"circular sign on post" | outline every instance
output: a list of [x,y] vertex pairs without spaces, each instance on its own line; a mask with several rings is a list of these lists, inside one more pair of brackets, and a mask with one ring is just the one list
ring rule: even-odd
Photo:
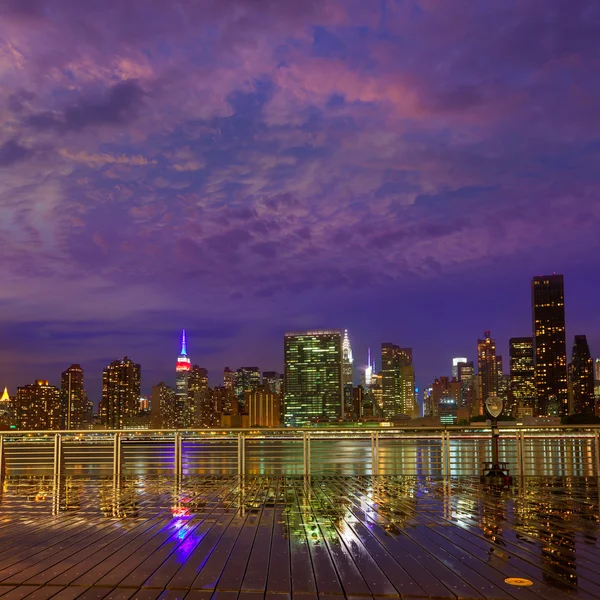
[[487,411],[490,416],[495,419],[502,413],[503,407],[503,403],[502,399],[495,396],[491,396],[486,399],[485,406]]

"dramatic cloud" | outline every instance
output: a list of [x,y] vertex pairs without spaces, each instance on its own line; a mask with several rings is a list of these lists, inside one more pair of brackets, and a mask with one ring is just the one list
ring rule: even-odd
[[52,364],[86,359],[97,372],[103,359],[128,352],[148,366],[146,386],[171,374],[169,332],[187,324],[196,360],[215,370],[245,362],[280,369],[282,331],[302,327],[349,327],[359,350],[388,340],[414,347],[420,384],[446,372],[450,353],[472,355],[479,330],[495,328],[501,346],[509,336],[529,333],[528,280],[538,272],[566,271],[573,333],[587,333],[600,352],[600,334],[591,309],[600,271],[592,257],[600,251],[600,112],[600,5],[594,1],[528,0],[523,2],[314,0],[288,3],[277,0],[183,0],[170,6],[159,0],[109,0],[92,4],[76,0],[0,1],[0,260],[2,264],[0,382],[14,386],[38,375],[44,360],[25,361],[26,353],[50,352],[50,341],[62,331]]

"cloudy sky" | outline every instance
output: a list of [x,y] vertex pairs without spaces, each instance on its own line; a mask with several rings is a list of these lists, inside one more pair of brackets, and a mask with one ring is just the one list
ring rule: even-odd
[[555,271],[565,274],[568,346],[575,334],[588,334],[594,353],[600,353],[600,40],[600,4],[595,0],[302,0],[89,0],[0,0],[0,384],[14,388],[40,377],[57,383],[60,371],[74,361],[85,367],[90,395],[98,401],[102,366],[127,354],[142,364],[144,390],[162,379],[172,383],[180,327],[188,328],[191,360],[209,368],[213,385],[225,365],[283,369],[283,332],[309,328],[349,328],[358,365],[385,340],[413,348],[419,387],[450,371],[451,356],[475,357],[477,337],[490,328],[505,356],[510,336],[531,334],[530,278]]

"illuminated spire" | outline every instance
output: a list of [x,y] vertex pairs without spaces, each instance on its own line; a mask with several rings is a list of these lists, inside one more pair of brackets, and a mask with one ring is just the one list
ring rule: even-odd
[[181,343],[181,350],[180,355],[183,356],[187,356],[186,341],[186,334],[185,329],[182,330]]
[[2,395],[0,398],[0,402],[8,402],[10,401],[10,397],[8,393],[7,387],[5,387]]
[[343,344],[342,349],[343,347],[343,358],[344,362],[351,363],[353,362],[353,358],[352,351],[348,335],[348,330],[345,330],[344,333]]

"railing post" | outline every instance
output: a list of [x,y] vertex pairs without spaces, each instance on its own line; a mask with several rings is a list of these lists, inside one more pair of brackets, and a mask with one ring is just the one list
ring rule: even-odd
[[377,430],[375,433],[375,465],[376,475],[379,475],[379,433]]
[[5,465],[4,444],[4,436],[0,434],[0,483],[1,483],[3,476],[4,478],[5,470]]
[[526,475],[526,463],[525,440],[525,433],[521,430],[520,439],[520,453],[521,457],[520,464],[520,476],[522,477]]
[[245,441],[244,434],[240,432],[238,435],[238,475],[242,478],[245,474]]
[[595,434],[595,455],[596,477],[600,477],[600,431],[597,430]]
[[174,472],[176,476],[181,476],[183,463],[182,462],[182,437],[179,432],[175,432],[174,437]]
[[62,469],[62,438],[61,434],[56,433],[54,439],[54,476],[59,477],[61,473]]
[[122,469],[122,456],[121,433],[114,433],[113,452],[113,474],[120,477]]
[[441,436],[441,463],[442,475],[444,477],[450,477],[450,433],[444,430]]
[[306,437],[307,445],[307,475],[311,475],[311,436],[310,432],[307,432],[307,439]]
[[303,475],[308,475],[307,460],[308,451],[307,444],[307,434],[304,430],[303,434]]

